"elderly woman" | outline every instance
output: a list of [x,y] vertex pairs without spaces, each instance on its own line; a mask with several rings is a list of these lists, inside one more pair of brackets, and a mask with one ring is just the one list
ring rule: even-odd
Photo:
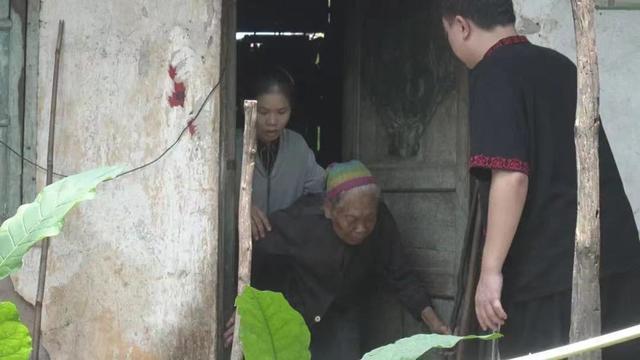
[[[253,180],[252,232],[254,239],[262,238],[271,228],[267,215],[274,211],[286,208],[303,195],[323,192],[325,173],[323,168],[316,163],[315,156],[302,136],[295,132],[286,128],[291,116],[294,96],[294,80],[284,69],[276,68],[261,76],[254,86],[253,93],[258,103],[258,110],[256,127],[257,139],[257,158]],[[240,164],[242,153],[242,137],[238,136],[236,155]]]
[[[432,308],[429,296],[424,285],[409,268],[399,240],[398,229],[388,209],[380,200],[380,190],[368,169],[358,161],[331,165],[328,170],[326,196],[304,196],[288,209],[273,213],[270,218],[272,229],[264,239],[255,243],[254,252],[254,285],[260,288],[281,291],[294,308],[302,314],[311,331],[311,351],[313,359],[350,360],[361,358],[358,319],[358,307],[370,294],[372,280],[379,279],[387,283],[409,311],[427,324],[432,331],[438,333],[448,333],[449,329],[439,318]],[[261,271],[262,265],[278,263],[288,267],[289,271],[279,274],[278,279],[265,279],[270,273]]]

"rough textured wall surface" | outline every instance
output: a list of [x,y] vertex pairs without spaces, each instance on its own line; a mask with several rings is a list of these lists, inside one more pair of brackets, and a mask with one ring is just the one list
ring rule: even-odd
[[[598,10],[596,19],[598,52],[600,69],[601,93],[601,115],[628,195],[636,216],[636,222],[640,225],[640,148],[637,144],[640,137],[640,74],[640,17],[640,10]],[[514,0],[519,19],[518,26],[520,31],[528,35],[532,42],[558,50],[570,58],[575,62],[576,55],[575,46],[575,36],[570,1],[560,0],[538,0],[534,1]]]
[[[79,206],[68,219],[62,235],[51,240],[44,318],[44,341],[52,359],[205,359],[213,357],[215,340],[215,302],[218,163],[218,107],[217,92],[201,114],[197,123],[163,159],[143,170],[100,186],[96,199]],[[103,165],[124,164],[130,168],[154,159],[177,138],[219,77],[220,27],[220,0],[196,0],[165,2],[146,0],[43,0],[41,11],[38,112],[38,162],[45,165],[54,51],[59,18],[66,21],[59,85],[55,156],[55,171],[70,174]],[[25,260],[25,269],[13,278],[18,291],[30,302],[34,299],[39,250],[35,248]],[[41,187],[44,177],[41,173],[38,180]]]

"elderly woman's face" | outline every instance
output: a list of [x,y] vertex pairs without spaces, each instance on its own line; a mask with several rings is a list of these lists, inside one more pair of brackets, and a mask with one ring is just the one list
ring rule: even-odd
[[375,194],[366,192],[362,193],[354,192],[356,193],[346,193],[338,204],[334,205],[327,203],[325,205],[325,214],[332,222],[334,230],[338,236],[346,243],[350,245],[359,245],[370,235],[374,228],[377,220],[378,199]]
[[275,91],[260,95],[257,100],[258,110],[256,128],[258,139],[264,143],[270,143],[278,139],[289,121],[291,113],[291,106],[287,97],[280,92]]

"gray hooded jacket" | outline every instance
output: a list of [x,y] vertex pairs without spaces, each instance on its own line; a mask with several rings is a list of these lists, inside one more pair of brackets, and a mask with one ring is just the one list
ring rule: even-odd
[[[325,180],[325,171],[316,161],[314,154],[302,136],[292,130],[284,129],[280,139],[277,157],[270,176],[261,162],[257,158],[254,171],[252,201],[253,205],[257,207],[267,214],[286,208],[292,204],[303,195],[319,193],[324,192]],[[243,137],[241,133],[236,137],[236,159],[238,164],[237,179],[238,187],[240,182],[240,167],[242,163],[242,155]]]

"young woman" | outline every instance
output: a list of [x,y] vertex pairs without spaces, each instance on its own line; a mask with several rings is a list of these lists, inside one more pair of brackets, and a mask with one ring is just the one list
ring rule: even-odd
[[[292,114],[294,91],[294,80],[284,69],[277,68],[266,73],[256,81],[253,91],[254,98],[258,101],[258,109],[256,129],[257,135],[257,157],[253,180],[252,232],[254,239],[262,239],[271,228],[267,215],[275,211],[288,207],[302,195],[322,192],[324,187],[325,171],[316,161],[314,154],[300,134],[286,128]],[[238,141],[236,154],[241,164],[242,141]]]

